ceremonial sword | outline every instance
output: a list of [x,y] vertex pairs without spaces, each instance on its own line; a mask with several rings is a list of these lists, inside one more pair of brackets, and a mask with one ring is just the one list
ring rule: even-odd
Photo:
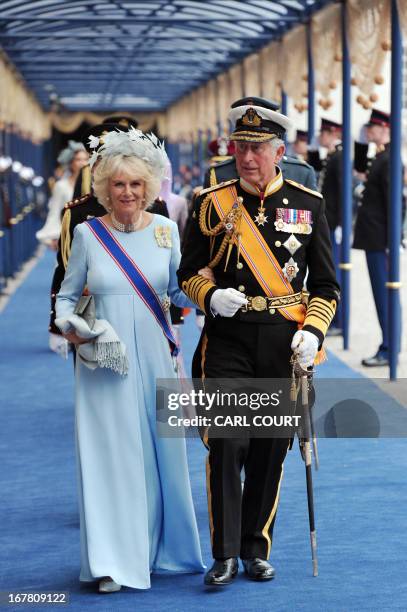
[[299,364],[297,352],[294,353],[291,360],[292,366],[292,377],[290,395],[294,413],[295,413],[299,391],[301,395],[302,423],[296,431],[299,441],[301,455],[305,463],[307,494],[311,549],[313,569],[313,576],[318,576],[318,567],[316,533],[313,490],[312,471],[312,462],[311,437],[313,441],[316,464],[318,456],[314,428],[312,422],[312,416],[309,404],[309,386],[312,382],[313,370],[303,369]]

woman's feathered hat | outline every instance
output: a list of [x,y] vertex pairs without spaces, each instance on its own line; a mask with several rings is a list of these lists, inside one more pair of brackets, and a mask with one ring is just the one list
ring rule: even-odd
[[57,157],[57,161],[60,165],[67,166],[69,165],[78,151],[84,151],[86,150],[83,144],[80,142],[69,140],[68,142],[68,146],[61,151]]
[[89,136],[89,149],[93,150],[89,163],[92,168],[98,159],[118,155],[139,158],[148,164],[152,172],[161,181],[167,177],[168,158],[164,146],[153,133],[145,134],[140,130],[131,127],[126,131],[122,131],[116,127],[115,129],[107,132],[100,138],[94,135]]

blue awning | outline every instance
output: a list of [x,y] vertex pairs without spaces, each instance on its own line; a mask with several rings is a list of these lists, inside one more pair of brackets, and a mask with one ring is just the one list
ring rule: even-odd
[[0,9],[0,45],[18,69],[43,106],[49,109],[50,97],[57,97],[67,110],[114,110],[123,109],[141,111],[163,110],[184,95],[270,42],[281,37],[286,31],[308,19],[310,15],[333,0],[282,0],[278,2],[266,0],[205,0],[153,0],[143,1],[99,0],[72,1],[58,0],[3,0]]

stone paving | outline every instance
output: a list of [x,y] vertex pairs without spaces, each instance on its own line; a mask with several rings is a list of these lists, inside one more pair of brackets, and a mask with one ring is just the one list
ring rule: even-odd
[[401,253],[401,280],[403,285],[400,291],[402,306],[402,347],[397,372],[398,382],[389,382],[389,367],[383,367],[367,368],[361,365],[361,359],[374,355],[381,341],[381,334],[370,284],[364,251],[352,250],[351,295],[350,346],[349,350],[343,350],[343,337],[327,337],[325,346],[349,366],[363,375],[376,380],[376,384],[387,393],[399,400],[402,405],[406,406],[407,398],[407,336],[406,332],[407,318],[407,249]]

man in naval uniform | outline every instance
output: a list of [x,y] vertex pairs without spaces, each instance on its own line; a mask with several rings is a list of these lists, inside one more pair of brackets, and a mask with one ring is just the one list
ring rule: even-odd
[[[327,329],[334,315],[339,297],[323,200],[320,194],[283,177],[278,165],[285,152],[283,137],[290,121],[265,100],[248,98],[249,104],[233,105],[229,117],[235,127],[231,138],[236,144],[236,160],[237,178],[202,190],[196,201],[178,273],[180,287],[207,316],[200,342],[194,357],[193,374],[206,379],[267,378],[289,379],[291,372],[290,359],[294,348],[304,369],[311,366],[322,346]],[[216,586],[230,584],[238,573],[238,556],[242,559],[246,575],[253,580],[265,581],[274,578],[274,570],[268,561],[282,475],[282,467],[290,442],[287,438],[212,437],[210,427],[204,440],[209,450],[207,460],[207,482],[213,565],[204,578],[207,585]],[[301,295],[307,269],[309,299],[307,311]],[[198,273],[205,267],[212,269],[212,279]],[[241,469],[246,469],[243,493],[241,486]]]
[[[285,178],[293,180],[313,190],[317,190],[317,185],[315,171],[306,161],[294,156],[288,155],[284,151],[284,154],[279,161],[279,165]],[[236,178],[237,174],[235,158],[229,153],[229,157],[220,163],[212,164],[205,176],[204,185],[205,188],[219,183],[223,181],[230,180]],[[232,104],[232,108],[239,107],[249,104],[261,106],[267,104],[270,109],[275,111],[279,111],[279,104],[273,101],[269,101],[259,97],[251,97],[241,98]]]

